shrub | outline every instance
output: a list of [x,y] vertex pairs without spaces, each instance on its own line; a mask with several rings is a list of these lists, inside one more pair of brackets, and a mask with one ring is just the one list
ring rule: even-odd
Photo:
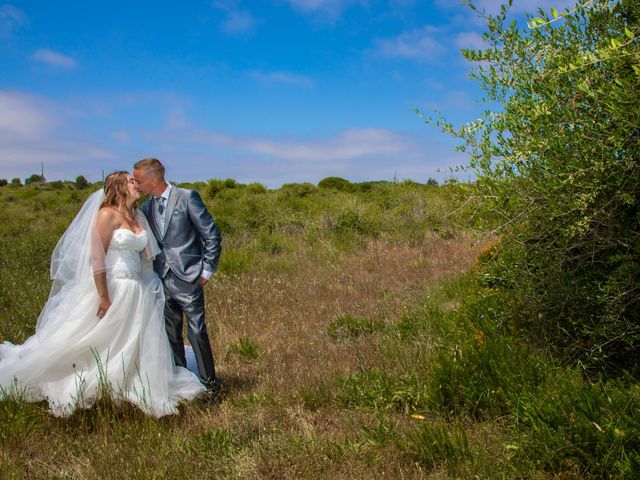
[[434,178],[429,178],[426,183],[427,186],[438,186],[438,184],[437,180],[433,179]]
[[87,179],[84,176],[80,175],[76,177],[75,182],[75,188],[81,190],[87,188],[90,184]]
[[7,179],[0,179],[0,187],[8,185],[8,183]]
[[182,182],[178,184],[179,187],[189,189],[196,190],[200,192],[206,189],[207,185],[207,183],[202,181],[197,181],[195,182]]
[[355,185],[351,183],[347,180],[340,177],[327,177],[323,179],[318,183],[318,187],[328,189],[335,189],[335,190],[351,192],[355,190]]
[[307,182],[303,183],[293,183],[283,184],[280,190],[284,196],[289,197],[297,197],[302,198],[307,196],[314,192],[316,188],[313,184]]
[[11,181],[11,185],[14,186],[21,186],[22,184],[20,178],[13,178]]
[[498,112],[485,112],[481,119],[457,129],[440,118],[435,123],[464,141],[478,179],[476,193],[486,214],[503,219],[503,239],[498,255],[500,259],[491,266],[489,274],[504,286],[513,289],[526,318],[540,318],[535,331],[555,346],[566,359],[613,372],[640,366],[640,243],[636,232],[640,214],[640,156],[640,108],[629,108],[640,98],[638,25],[640,2],[627,0],[594,0],[561,15],[556,11],[530,19],[529,29],[523,30],[516,22],[508,23],[506,5],[497,16],[489,16],[485,51],[462,51],[467,59],[481,62],[472,75],[487,94],[488,103],[501,104]]
[[44,176],[36,174],[32,174],[32,175],[26,178],[25,181],[25,185],[27,185],[35,183],[44,183],[46,180]]
[[258,194],[262,194],[267,192],[267,188],[263,185],[257,182],[256,182],[248,184],[245,188],[249,193]]
[[210,179],[207,184],[206,191],[208,197],[213,198],[220,192],[226,189],[236,189],[239,185],[234,179],[228,178],[223,180],[221,179]]

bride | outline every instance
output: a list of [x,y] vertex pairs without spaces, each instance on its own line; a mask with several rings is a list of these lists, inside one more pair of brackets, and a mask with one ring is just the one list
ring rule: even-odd
[[165,331],[163,312],[164,300],[162,284],[152,267],[152,259],[160,251],[144,216],[134,205],[140,196],[135,181],[128,172],[115,172],[107,177],[104,188],[92,194],[59,241],[52,255],[51,272],[53,283],[50,294],[37,322],[35,334],[19,346],[6,342],[0,345],[0,399],[10,398],[33,402],[47,400],[52,413],[57,416],[68,416],[78,409],[91,407],[101,396],[110,396],[117,405],[123,401],[132,402],[146,413],[157,417],[176,413],[179,401],[192,399],[206,390],[195,374],[184,368],[175,366],[169,342]]

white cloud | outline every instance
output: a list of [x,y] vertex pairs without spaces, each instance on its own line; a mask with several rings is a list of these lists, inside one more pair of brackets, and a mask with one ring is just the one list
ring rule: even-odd
[[320,16],[324,20],[334,21],[340,18],[344,10],[354,5],[361,4],[366,5],[366,0],[286,0],[294,10],[304,14]]
[[191,126],[191,124],[187,117],[183,108],[179,107],[174,107],[167,112],[165,125],[167,129],[182,129],[187,128]]
[[288,160],[312,162],[326,162],[348,160],[375,155],[399,154],[407,151],[410,147],[409,143],[399,134],[383,129],[351,129],[343,132],[331,138],[318,140],[287,139],[283,140],[263,138],[245,138],[236,143],[236,146],[257,154]]
[[[513,4],[509,11],[513,14],[525,14],[523,13],[536,14],[538,7],[548,12],[552,6],[560,11],[568,7],[571,8],[577,4],[577,0],[514,0]],[[477,0],[472,3],[481,11],[485,10],[488,14],[495,14],[499,12],[501,5],[506,4],[507,0]],[[461,8],[460,3],[450,0],[438,0],[439,5],[446,8]],[[464,7],[466,10],[471,11],[468,7]]]
[[464,163],[465,157],[452,146],[440,141],[430,141],[419,135],[374,128],[360,128],[345,130],[326,137],[232,135],[224,132],[204,129],[193,129],[179,132],[159,131],[148,131],[146,136],[149,143],[156,146],[154,152],[160,159],[166,159],[170,177],[176,180],[201,180],[231,177],[243,182],[258,181],[270,186],[277,186],[286,182],[317,181],[328,176],[337,175],[355,181],[391,179],[395,176],[423,181],[430,177],[444,179],[450,175],[437,172]]
[[32,54],[32,59],[46,64],[50,66],[66,69],[72,69],[77,67],[77,62],[73,58],[58,52],[48,49],[39,49]]
[[384,39],[377,39],[374,44],[373,53],[376,55],[389,58],[399,58],[428,61],[434,59],[444,52],[445,48],[436,37],[437,33],[436,29],[430,26],[426,26],[422,28],[402,33],[396,37]]
[[7,140],[32,140],[40,138],[50,132],[57,125],[57,119],[50,113],[51,107],[44,99],[31,95],[8,91],[0,91],[0,138]]
[[[463,163],[464,156],[442,140],[429,140],[429,132],[410,133],[378,128],[352,128],[325,135],[314,134],[285,136],[234,133],[197,127],[197,121],[186,116],[186,106],[173,102],[171,94],[133,94],[126,98],[104,99],[106,103],[122,104],[128,106],[123,110],[116,108],[107,115],[126,119],[132,115],[131,109],[146,111],[150,101],[156,113],[160,99],[169,98],[158,107],[165,113],[165,122],[144,128],[134,127],[112,130],[87,107],[85,116],[79,117],[77,110],[41,97],[21,92],[0,90],[0,178],[25,177],[40,170],[40,162],[45,162],[45,175],[49,180],[72,179],[81,174],[92,180],[99,180],[101,170],[129,169],[135,160],[150,156],[158,157],[167,165],[169,177],[175,181],[190,181],[232,177],[244,183],[256,181],[275,187],[287,182],[317,181],[334,174],[355,181],[401,178],[412,178],[421,182],[430,177],[441,179],[447,177],[436,170]],[[104,132],[92,128],[91,133],[82,127],[89,124],[106,126]],[[104,143],[98,138],[104,136]]]
[[454,41],[455,45],[460,49],[482,50],[487,48],[488,45],[486,44],[481,35],[475,32],[461,32],[455,36]]
[[69,110],[39,96],[15,91],[0,90],[0,174],[3,178],[24,177],[40,170],[41,162],[45,162],[45,176],[50,179],[59,178],[75,178],[91,162],[110,161],[116,157],[110,150],[89,139],[75,137],[68,132],[72,130],[67,123]]
[[129,132],[125,130],[118,130],[111,132],[111,138],[115,140],[120,143],[127,144],[131,143],[131,138]]
[[224,32],[235,35],[247,33],[253,31],[258,22],[251,13],[241,11],[229,12],[227,19],[222,22],[221,27]]
[[0,37],[5,37],[10,35],[19,27],[27,23],[27,16],[23,11],[9,4],[4,4],[0,9]]
[[[548,12],[552,6],[553,7],[560,11],[567,7],[572,7],[576,5],[576,0],[515,0],[511,8],[511,13],[526,13],[535,14],[539,7]],[[489,12],[498,12],[501,5],[506,2],[499,0],[482,0],[478,2],[478,6],[484,7]]]
[[310,88],[314,86],[315,84],[314,80],[306,76],[285,72],[266,72],[254,71],[249,73],[250,76],[266,83],[278,83],[305,87]]
[[238,1],[230,0],[220,0],[212,3],[213,7],[223,12],[225,16],[220,23],[220,29],[225,33],[229,35],[242,35],[252,33],[261,21],[255,18],[252,13],[246,10],[239,8]]

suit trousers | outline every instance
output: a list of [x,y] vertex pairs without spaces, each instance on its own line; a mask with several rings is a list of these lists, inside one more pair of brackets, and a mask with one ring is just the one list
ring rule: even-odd
[[201,382],[208,386],[214,385],[217,380],[212,351],[205,321],[205,313],[204,292],[201,286],[197,281],[192,283],[182,280],[170,270],[163,279],[165,299],[165,306],[164,310],[166,331],[171,345],[176,365],[186,367],[186,361],[183,337],[183,313],[188,319],[188,337],[196,358]]

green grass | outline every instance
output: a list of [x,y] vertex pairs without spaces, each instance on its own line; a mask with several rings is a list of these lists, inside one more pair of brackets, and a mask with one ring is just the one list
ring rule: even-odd
[[[464,210],[453,216],[466,186],[431,187],[407,183],[372,183],[345,191],[299,183],[273,190],[220,181],[209,189],[206,183],[197,184],[224,234],[223,254],[213,286],[218,295],[211,336],[225,338],[223,365],[225,389],[217,403],[200,400],[181,406],[181,414],[155,421],[128,404],[118,407],[106,400],[65,420],[50,416],[45,403],[29,404],[10,400],[0,401],[0,478],[527,478],[589,478],[634,479],[640,469],[640,386],[631,374],[620,374],[616,379],[588,378],[577,366],[567,366],[515,326],[522,324],[505,313],[514,300],[508,291],[488,288],[475,270],[429,284],[411,307],[397,301],[404,292],[390,283],[373,284],[370,299],[388,307],[384,314],[365,313],[367,305],[336,298],[332,286],[346,261],[372,254],[365,248],[375,242],[412,249],[429,260],[434,253],[425,239],[439,237],[449,242],[490,223],[488,219],[471,220]],[[49,291],[48,264],[55,243],[90,192],[1,187],[0,202],[0,339],[20,342],[29,336]],[[292,276],[321,299],[319,315],[293,315],[306,308],[283,281]],[[285,306],[291,315],[285,337],[278,339],[278,357],[267,333],[274,327],[274,308]],[[300,274],[308,266],[335,266],[321,281]],[[298,343],[300,334],[314,331],[314,342]],[[385,262],[372,256],[363,263],[370,268]],[[219,323],[216,315],[228,307],[227,323]],[[262,289],[246,304],[259,283]],[[358,276],[374,272],[362,267]],[[240,298],[227,307],[228,298]]]
[[243,336],[236,342],[232,342],[229,346],[227,350],[227,356],[235,355],[245,360],[253,360],[257,359],[260,355],[260,348],[250,340],[248,336]]

